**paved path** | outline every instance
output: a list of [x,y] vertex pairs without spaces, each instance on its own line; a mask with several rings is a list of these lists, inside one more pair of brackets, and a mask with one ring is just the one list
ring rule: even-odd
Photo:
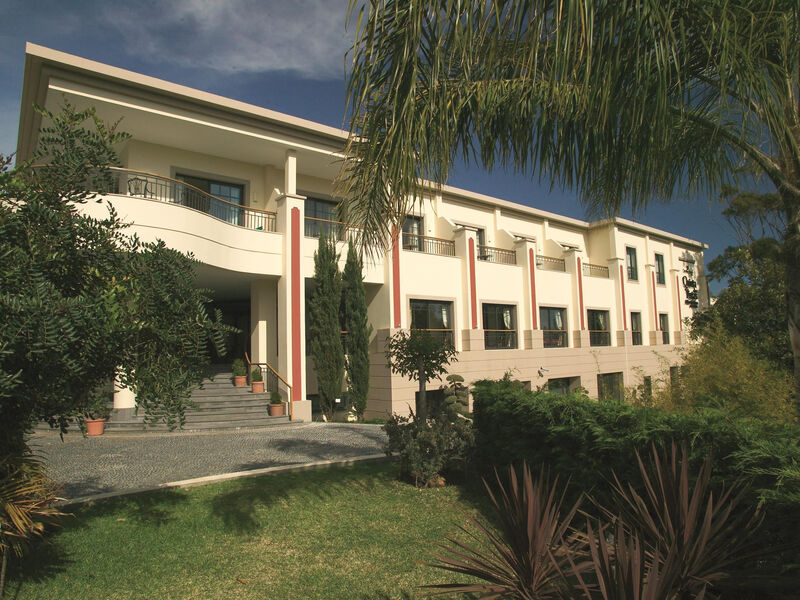
[[307,423],[245,430],[192,433],[107,433],[99,437],[83,438],[77,430],[66,434],[63,443],[56,432],[34,433],[30,441],[35,451],[46,459],[51,477],[63,484],[62,497],[70,498],[156,486],[164,483],[227,473],[287,465],[297,465],[321,461],[353,458],[380,453],[386,438],[379,425]]

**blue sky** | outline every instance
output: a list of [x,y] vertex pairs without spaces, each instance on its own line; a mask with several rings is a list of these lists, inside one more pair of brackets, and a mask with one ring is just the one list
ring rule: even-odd
[[[333,126],[342,127],[345,101],[345,54],[354,32],[345,28],[346,0],[172,0],[166,2],[135,0],[121,2],[94,0],[0,0],[0,108],[0,153],[9,154],[15,149],[26,41],[222,95]],[[476,166],[456,168],[449,184],[577,218],[587,218],[575,191],[551,189],[546,176],[541,184],[537,173],[522,175],[500,170],[488,173]],[[708,244],[707,261],[737,241],[732,230],[721,215],[721,206],[702,197],[663,205],[653,204],[633,219]],[[720,284],[712,284],[712,291],[718,290]]]

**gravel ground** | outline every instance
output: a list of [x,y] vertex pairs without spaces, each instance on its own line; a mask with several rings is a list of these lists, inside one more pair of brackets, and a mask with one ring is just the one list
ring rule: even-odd
[[52,478],[63,485],[61,497],[76,498],[95,494],[135,489],[199,477],[270,467],[358,457],[380,453],[386,438],[379,425],[310,423],[294,425],[278,425],[256,429],[194,433],[107,433],[101,436],[84,438],[77,432],[70,432],[62,442],[56,432],[38,432],[31,437],[30,442],[36,453],[45,458]]

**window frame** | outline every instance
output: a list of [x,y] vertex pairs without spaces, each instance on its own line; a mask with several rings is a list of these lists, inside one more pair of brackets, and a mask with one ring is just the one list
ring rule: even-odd
[[659,313],[659,329],[662,333],[662,342],[665,346],[670,344],[669,313]]
[[[565,348],[569,347],[568,324],[568,317],[566,307],[545,306],[539,306],[539,328],[543,333],[543,348]],[[553,329],[549,327],[552,322],[550,318],[547,319],[548,329],[544,327],[545,321],[543,311],[548,311],[549,318],[549,311],[561,311],[563,329]],[[557,336],[561,339],[561,343],[549,343],[547,339],[554,339],[556,336],[552,335],[548,336],[547,334],[554,334],[557,332],[561,333]]]
[[[423,238],[424,234],[424,217],[419,215],[407,214],[404,218],[401,227],[402,249],[411,251],[422,252],[424,248]],[[416,231],[413,231],[410,224],[416,224]]]
[[[641,311],[631,311],[630,314],[631,324],[632,340],[632,345],[637,346],[643,345],[643,337],[642,326]],[[635,321],[638,321],[638,329],[634,327]],[[636,319],[633,317],[636,316]]]
[[655,253],[656,281],[656,285],[666,285],[666,277],[665,268],[664,255],[660,253]]
[[[514,304],[504,304],[488,302],[483,302],[481,306],[482,320],[484,332],[484,348],[487,350],[497,350],[518,349],[517,320],[517,306]],[[495,310],[500,311],[506,309],[510,309],[511,319],[511,324],[509,328],[502,327],[487,328],[487,311]],[[488,315],[499,319],[498,324],[504,319],[496,314],[494,315]]]
[[[418,329],[427,331],[435,335],[440,335],[444,341],[448,341],[451,345],[455,346],[455,333],[453,317],[454,305],[453,300],[416,298],[409,298],[410,321],[410,329]],[[442,313],[447,312],[447,319],[449,323],[449,328],[444,327],[440,328],[431,328],[430,316],[432,307],[436,305],[442,305]],[[415,314],[420,314],[422,305],[426,305],[426,327],[418,327],[419,323],[415,324]],[[416,310],[413,304],[417,304],[418,308]]]
[[632,246],[626,246],[626,268],[628,281],[638,281],[638,264],[637,249]]
[[[587,309],[587,326],[590,336],[590,346],[611,346],[610,314],[610,310],[596,309]],[[606,329],[592,329],[592,325],[593,317],[601,315],[599,314],[604,314],[606,322]]]
[[[617,400],[621,402],[624,401],[624,376],[622,372],[613,372],[609,373],[597,373],[598,401]],[[609,383],[612,377],[614,381],[610,386]],[[611,391],[611,394],[607,394],[606,391]]]

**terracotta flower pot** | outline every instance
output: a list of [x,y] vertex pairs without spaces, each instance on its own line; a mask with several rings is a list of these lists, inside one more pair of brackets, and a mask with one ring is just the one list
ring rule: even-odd
[[234,376],[234,386],[237,387],[246,387],[247,385],[247,377],[245,376]]
[[265,386],[263,381],[255,381],[251,383],[252,388],[252,392],[255,393],[264,393],[265,389]]
[[279,404],[269,404],[268,406],[269,412],[269,416],[274,417],[284,416],[284,407],[283,403]]
[[106,419],[102,418],[103,419],[87,419],[85,420],[87,431],[87,436],[98,436],[104,434],[104,426]]

